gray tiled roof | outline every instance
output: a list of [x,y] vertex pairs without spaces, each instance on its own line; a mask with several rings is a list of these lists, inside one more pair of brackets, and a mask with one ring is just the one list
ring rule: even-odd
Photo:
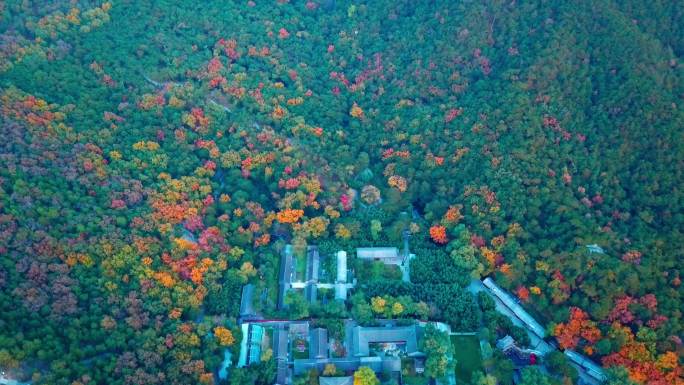
[[531,331],[541,338],[545,337],[546,333],[546,329],[533,318],[518,302],[518,301],[507,292],[499,287],[491,278],[487,277],[482,281],[485,286],[490,289],[491,293],[495,295],[500,301],[514,313],[516,317],[520,319],[526,326]]
[[315,283],[310,283],[305,287],[304,292],[306,298],[309,303],[315,303],[317,299],[317,287]]
[[290,335],[294,335],[299,336],[302,338],[306,338],[306,337],[309,333],[309,325],[308,321],[297,321],[295,322],[290,322],[289,325],[289,331]]
[[328,340],[327,329],[317,328],[310,331],[310,338],[309,351],[311,359],[319,359],[328,358]]
[[335,299],[340,300],[346,300],[347,298],[347,284],[343,283],[336,283],[334,287],[335,293]]
[[280,283],[291,283],[292,274],[293,253],[291,245],[286,245],[284,249],[281,254],[280,275],[279,274]]
[[309,246],[307,249],[307,270],[306,275],[307,273],[306,280],[309,281],[313,281],[317,282],[319,280],[320,260],[319,252],[317,247],[313,246]]
[[273,336],[273,342],[274,346],[273,350],[276,357],[276,364],[277,368],[276,373],[276,385],[286,385],[288,377],[288,334],[286,330],[278,328],[275,328]]
[[248,284],[243,286],[242,293],[240,309],[240,315],[242,316],[251,315],[255,314],[253,306],[253,299],[255,288],[254,284]]
[[284,301],[286,292],[290,289],[291,279],[292,279],[293,259],[293,251],[291,245],[286,245],[284,249],[281,254],[281,259],[279,275],[278,309],[283,309],[285,306]]
[[312,369],[316,369],[321,373],[324,369],[326,364],[330,363],[335,365],[338,370],[348,372],[357,370],[360,365],[360,360],[356,357],[351,357],[347,358],[340,358],[318,359],[297,359],[293,360],[294,375],[300,375],[305,373]]
[[319,385],[353,385],[353,377],[351,376],[347,376],[343,377],[319,377]]
[[277,360],[283,360],[287,361],[288,349],[288,334],[286,330],[278,328],[273,329],[273,350]]
[[353,355],[360,357],[369,355],[369,343],[384,343],[389,342],[404,343],[408,354],[418,352],[417,335],[415,324],[411,326],[395,327],[368,327],[356,326],[353,330]]
[[386,264],[402,264],[403,258],[399,253],[398,248],[394,247],[367,247],[365,248],[357,248],[356,250],[357,258],[367,260],[379,260]]
[[401,371],[401,359],[398,357],[384,357],[382,361],[382,370],[385,372],[394,372]]
[[357,258],[368,259],[373,259],[394,258],[398,257],[399,253],[398,248],[394,247],[366,247],[362,248],[356,248]]

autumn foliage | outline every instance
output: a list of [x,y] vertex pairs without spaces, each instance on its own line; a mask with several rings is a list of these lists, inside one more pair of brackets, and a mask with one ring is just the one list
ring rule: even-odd
[[277,217],[278,222],[282,223],[286,223],[290,224],[298,222],[304,214],[304,210],[292,209],[286,209],[277,213]]
[[520,286],[516,291],[516,293],[518,297],[521,301],[526,302],[529,300],[530,292],[530,290],[523,286]]
[[[326,249],[398,245],[406,227],[415,256],[410,285],[377,284],[384,279],[398,279],[398,271],[376,262],[346,304],[338,309],[310,306],[312,319],[339,309],[340,317],[411,318],[447,322],[456,330],[474,330],[479,324],[477,302],[463,287],[471,277],[492,276],[551,328],[561,347],[577,349],[608,366],[625,366],[633,379],[650,385],[681,384],[682,323],[681,248],[682,210],[681,163],[681,34],[673,8],[654,2],[627,0],[560,6],[554,2],[439,2],[411,2],[411,18],[391,0],[378,0],[351,7],[329,6],[330,1],[210,2],[175,1],[173,12],[143,12],[131,1],[86,6],[84,1],[14,2],[0,9],[0,130],[0,368],[22,371],[16,377],[41,383],[182,384],[234,382],[271,378],[273,351],[263,350],[262,364],[229,370],[236,378],[213,378],[225,347],[236,348],[241,288],[252,283],[264,319],[288,315],[276,306],[281,245],[289,240],[302,252],[310,244]],[[506,328],[486,324],[493,339]]]
[[363,118],[364,114],[363,110],[362,110],[355,102],[349,112],[350,116],[351,116],[355,118]]
[[218,341],[220,345],[225,346],[229,346],[235,344],[235,339],[232,334],[230,330],[222,326],[218,326],[213,329],[214,334]]
[[589,348],[594,343],[601,337],[601,333],[595,322],[591,321],[587,313],[576,307],[570,308],[570,316],[567,322],[556,325],[554,333],[562,349],[573,349],[577,347],[581,341],[585,342]]
[[443,226],[439,225],[435,225],[431,227],[430,226],[429,233],[432,240],[432,241],[438,244],[445,244],[449,241],[448,240],[446,233],[446,228]]
[[619,337],[622,341],[622,346],[619,351],[611,354],[603,358],[602,363],[606,366],[614,366],[618,365],[626,367],[632,380],[649,385],[680,385],[684,384],[683,376],[684,372],[680,363],[677,353],[672,351],[668,351],[658,355],[654,351],[647,343],[639,340],[628,327],[620,325],[616,322],[611,325],[611,334]]
[[444,216],[444,220],[448,223],[458,223],[463,217],[463,216],[460,210],[462,209],[462,205],[457,205],[455,206],[450,206]]

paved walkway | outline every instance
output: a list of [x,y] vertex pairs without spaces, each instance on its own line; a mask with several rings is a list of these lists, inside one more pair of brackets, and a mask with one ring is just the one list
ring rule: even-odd
[[409,257],[402,263],[398,265],[402,273],[402,281],[408,283],[410,283],[410,262],[414,257],[415,259],[415,254],[409,254]]

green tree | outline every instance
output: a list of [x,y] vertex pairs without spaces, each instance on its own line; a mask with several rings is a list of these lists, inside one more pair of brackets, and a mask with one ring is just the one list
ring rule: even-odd
[[503,385],[511,385],[513,382],[513,372],[515,368],[513,362],[509,359],[502,353],[496,349],[493,358],[492,373],[499,381]]
[[628,371],[624,367],[618,366],[614,366],[616,367],[606,368],[605,372],[607,379],[604,385],[637,385],[637,382],[630,379]]
[[548,376],[544,374],[536,367],[524,367],[521,372],[521,380],[520,385],[553,385],[552,379]]
[[352,308],[351,312],[354,319],[358,322],[363,325],[367,325],[373,322],[374,317],[373,312],[371,306],[365,299],[363,293],[358,292],[354,294],[351,298]]
[[423,338],[420,343],[420,349],[426,356],[425,373],[432,378],[441,378],[445,376],[447,372],[452,369],[453,365],[450,360],[453,358],[453,348],[448,333],[436,329],[431,323],[425,329]]
[[379,220],[373,219],[370,223],[370,228],[371,236],[373,240],[377,240],[379,237],[382,230],[382,224]]
[[291,319],[301,319],[305,318],[309,316],[309,305],[303,294],[299,292],[294,290],[290,290],[285,294],[284,302],[287,307],[287,311]]
[[557,374],[561,376],[569,379],[572,383],[576,382],[578,377],[578,373],[576,369],[570,364],[564,354],[558,351],[553,352],[549,353],[544,356],[544,363],[548,369]]
[[475,371],[472,376],[472,380],[471,381],[473,385],[497,385],[498,383],[497,378],[490,374],[484,374],[483,372],[479,371]]

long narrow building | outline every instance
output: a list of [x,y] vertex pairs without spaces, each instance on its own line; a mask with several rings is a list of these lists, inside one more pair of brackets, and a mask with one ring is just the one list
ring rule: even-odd
[[515,316],[521,320],[525,324],[528,329],[542,339],[546,336],[546,329],[540,324],[509,294],[498,286],[491,278],[488,277],[483,280],[483,284],[507,307],[513,312]]

